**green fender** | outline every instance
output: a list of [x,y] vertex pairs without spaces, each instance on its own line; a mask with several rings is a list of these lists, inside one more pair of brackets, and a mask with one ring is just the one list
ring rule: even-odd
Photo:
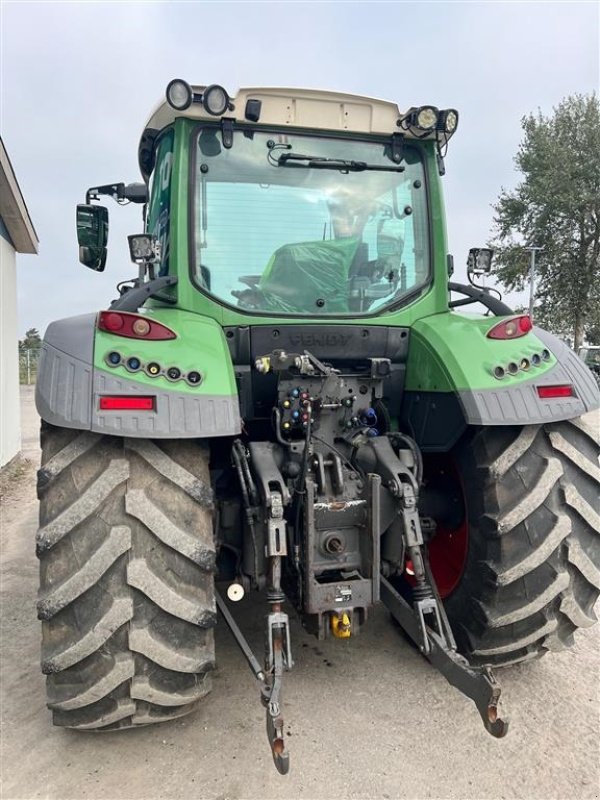
[[[97,329],[95,313],[60,320],[50,325],[44,339],[36,389],[36,404],[42,419],[59,426],[124,436],[162,438],[197,438],[238,435],[241,431],[238,396],[232,364],[224,332],[215,320],[177,309],[153,308],[143,310],[143,317],[164,324],[175,333],[175,338],[160,340],[128,338]],[[149,410],[103,410],[100,406],[101,396],[134,397],[153,397],[153,408]],[[201,374],[201,381],[194,385],[186,377],[195,372]],[[171,378],[168,373],[171,368],[179,370],[179,377]],[[132,358],[140,363],[134,370],[127,362]]]
[[[408,359],[402,417],[422,446],[433,449],[446,449],[454,443],[467,425],[511,425],[534,424],[574,418],[600,405],[598,387],[592,375],[575,353],[556,337],[538,327],[514,340],[489,339],[487,334],[491,328],[510,317],[485,317],[446,312],[423,318],[412,325]],[[556,385],[572,386],[572,394],[567,397],[541,398],[538,388]]]

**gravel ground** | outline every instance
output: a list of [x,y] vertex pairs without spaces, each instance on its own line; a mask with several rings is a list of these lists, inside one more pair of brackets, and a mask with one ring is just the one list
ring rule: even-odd
[[[39,421],[34,408],[32,387],[25,387],[23,398],[23,451],[30,463],[11,484],[2,505],[2,672],[1,797],[5,800],[47,798],[51,800],[189,798],[222,800],[282,798],[449,798],[467,800],[522,798],[532,800],[599,798],[600,775],[598,747],[600,729],[599,656],[600,627],[579,633],[575,648],[529,664],[499,671],[505,706],[511,716],[511,729],[504,740],[495,740],[485,732],[474,706],[425,663],[391,624],[385,610],[377,608],[364,632],[354,640],[319,642],[305,634],[294,620],[292,631],[296,665],[285,681],[285,719],[292,764],[289,776],[279,777],[272,765],[255,684],[227,630],[221,624],[216,631],[218,664],[213,691],[195,715],[172,723],[122,733],[88,734],[53,728],[44,700],[44,681],[39,669],[39,627],[34,606],[37,588],[37,563],[34,553],[37,507],[34,476],[39,459],[37,440]],[[244,601],[240,610],[241,624],[260,653],[264,609],[255,601]]]

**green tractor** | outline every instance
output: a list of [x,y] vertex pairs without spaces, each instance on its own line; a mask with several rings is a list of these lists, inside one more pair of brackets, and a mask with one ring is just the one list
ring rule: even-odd
[[[574,630],[593,624],[600,581],[598,426],[582,415],[599,407],[597,382],[574,352],[476,282],[490,268],[491,250],[473,249],[468,256],[469,285],[452,283],[453,262],[447,251],[441,181],[448,142],[458,127],[458,112],[427,105],[400,111],[395,103],[333,92],[268,88],[241,89],[232,97],[220,85],[194,86],[174,79],[144,129],[138,152],[144,182],[91,187],[76,213],[80,259],[88,268],[105,269],[109,212],[95,202],[102,196],[142,205],[144,233],[128,237],[137,276],[118,286],[118,297],[104,310],[53,322],[46,331],[36,393],[44,449],[37,487],[41,504],[37,549],[41,564],[42,666],[55,725],[108,731],[168,720],[189,713],[210,690],[215,658],[213,632],[218,613],[231,630],[259,684],[274,761],[281,773],[289,769],[282,719],[282,679],[294,662],[288,608],[315,637],[348,639],[360,633],[373,606],[382,601],[419,650],[457,688],[474,702],[489,733],[499,737],[507,732],[494,667],[526,661],[572,644]],[[235,605],[251,592],[261,592],[266,603],[265,662],[258,662],[235,619]],[[470,303],[482,308],[480,315],[460,313]]]
[[577,351],[580,358],[590,370],[594,376],[597,383],[600,387],[600,346],[594,345],[588,345],[582,346]]

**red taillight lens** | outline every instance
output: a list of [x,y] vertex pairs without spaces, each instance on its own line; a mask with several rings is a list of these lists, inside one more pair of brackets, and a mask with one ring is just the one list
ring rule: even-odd
[[153,340],[164,340],[177,338],[175,333],[171,329],[160,323],[143,316],[127,312],[109,311],[103,311],[98,314],[97,324],[98,328],[113,334],[129,338]]
[[514,339],[526,335],[532,328],[532,322],[528,315],[522,315],[499,323],[493,327],[487,332],[486,337],[494,339]]
[[115,332],[121,330],[124,325],[124,320],[122,315],[115,313],[103,312],[101,316],[104,329],[111,332]]
[[155,407],[155,396],[101,396],[99,400],[99,406],[100,410],[134,410],[153,411]]
[[559,398],[571,397],[575,395],[572,385],[548,385],[546,386],[538,386],[537,389],[538,396],[542,399]]

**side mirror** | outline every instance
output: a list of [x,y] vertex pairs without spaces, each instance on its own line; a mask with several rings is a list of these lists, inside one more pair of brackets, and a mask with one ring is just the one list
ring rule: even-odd
[[78,204],[77,209],[77,236],[79,247],[79,259],[82,264],[96,271],[101,271],[105,269],[107,253],[108,229],[109,225],[107,207],[88,204]]
[[468,255],[467,266],[468,273],[478,275],[489,274],[491,271],[491,267],[493,254],[493,250],[489,248],[471,248]]

